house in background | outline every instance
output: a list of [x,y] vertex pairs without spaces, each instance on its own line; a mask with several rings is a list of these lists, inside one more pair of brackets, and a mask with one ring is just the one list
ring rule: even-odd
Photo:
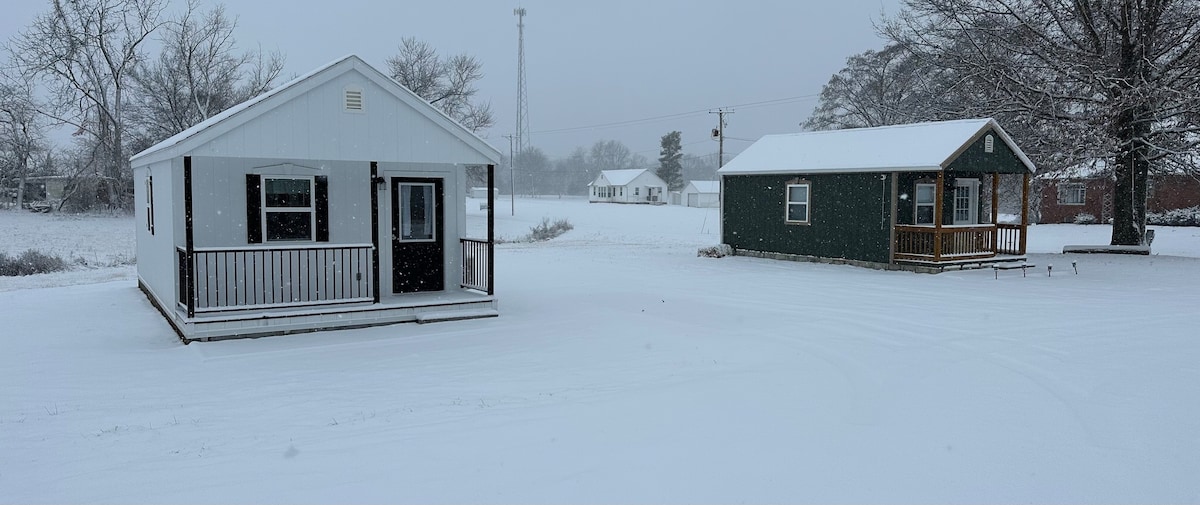
[[355,56],[347,56],[213,117],[133,156],[137,222],[138,284],[186,342],[415,321],[419,322],[498,315],[492,282],[492,210],[488,212],[487,238],[467,238],[465,211],[467,166],[487,166],[490,187],[499,152],[421,99]]
[[607,170],[601,171],[600,175],[588,185],[589,197],[589,202],[665,204],[668,184],[648,169],[624,169],[622,170]]
[[[1107,223],[1113,218],[1113,200],[1116,196],[1114,175],[1106,160],[1099,159],[1083,163],[1058,172],[1044,174],[1038,177],[1040,184],[1039,223],[1091,223]],[[1148,213],[1163,213],[1200,206],[1200,180],[1193,176],[1181,173],[1153,173],[1148,176],[1146,209]]]
[[974,119],[893,126],[764,136],[717,171],[722,183],[722,241],[732,247],[735,254],[787,259],[839,262],[865,266],[935,271],[954,266],[1021,259],[1025,253],[1028,204],[1021,204],[1019,223],[998,223],[1001,177],[1020,178],[1021,202],[1027,202],[1030,177],[1036,168],[993,119]]
[[690,181],[681,192],[681,203],[689,207],[715,208],[720,206],[720,181]]

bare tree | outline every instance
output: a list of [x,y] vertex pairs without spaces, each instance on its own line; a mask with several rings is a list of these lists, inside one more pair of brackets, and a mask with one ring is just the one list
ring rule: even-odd
[[883,28],[896,43],[974,83],[991,86],[977,98],[987,101],[986,109],[1026,116],[1029,132],[1045,129],[1073,139],[1080,148],[1114,160],[1116,178],[1112,243],[1124,246],[1143,242],[1148,173],[1154,162],[1188,154],[1196,148],[1200,98],[1200,0],[907,0],[905,10]]
[[37,16],[32,25],[13,40],[11,49],[15,62],[27,74],[40,76],[50,91],[51,107],[44,111],[47,115],[76,128],[78,134],[91,136],[102,151],[100,169],[107,182],[107,203],[111,206],[127,205],[125,181],[131,177],[124,148],[127,119],[126,103],[130,72],[140,57],[141,46],[161,24],[159,19],[165,4],[164,0],[52,0],[50,12]]
[[901,46],[890,45],[879,51],[870,50],[847,59],[846,67],[832,76],[823,88],[817,106],[803,127],[812,130],[822,130],[882,126],[936,119],[939,115],[928,89],[935,80],[932,74],[939,69],[931,66],[924,66]]
[[44,150],[44,132],[33,96],[32,84],[26,80],[16,77],[3,76],[0,80],[0,179],[16,180],[16,208],[20,209],[24,204],[26,184],[34,158],[39,152]]
[[471,131],[477,132],[490,127],[494,122],[489,102],[472,102],[477,90],[473,84],[483,77],[482,64],[473,57],[464,53],[443,59],[430,44],[411,37],[406,37],[401,40],[398,54],[385,60],[392,78],[445,113]]
[[130,120],[138,129],[137,147],[144,148],[196,124],[232,106],[254,97],[270,89],[283,70],[284,58],[278,53],[265,53],[261,50],[239,52],[233,34],[237,26],[237,19],[227,15],[223,6],[219,5],[205,12],[200,10],[197,0],[189,0],[186,10],[163,26],[161,41],[162,51],[156,61],[140,62],[132,75],[137,93]]

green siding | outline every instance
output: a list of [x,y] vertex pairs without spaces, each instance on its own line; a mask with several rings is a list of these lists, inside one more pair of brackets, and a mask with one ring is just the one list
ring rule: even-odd
[[[1014,152],[993,129],[989,129],[952,161],[947,169],[947,176],[954,172],[973,173],[987,173],[1018,174],[1027,173],[1028,170]],[[993,153],[985,153],[985,138],[988,134],[994,137]]]
[[[890,174],[865,173],[861,174],[794,174],[724,176],[723,242],[739,249],[886,263],[890,262],[890,201],[892,178]],[[798,178],[811,182],[810,225],[785,224],[786,182]]]

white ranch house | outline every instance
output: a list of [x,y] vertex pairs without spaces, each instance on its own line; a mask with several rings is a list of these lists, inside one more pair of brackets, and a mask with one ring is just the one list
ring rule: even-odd
[[664,204],[668,184],[651,171],[647,169],[624,169],[622,170],[605,170],[593,181],[589,185],[589,202]]
[[720,206],[720,181],[689,181],[682,191],[682,199],[681,203],[689,207],[716,208]]
[[139,285],[185,342],[408,322],[494,316],[498,314],[492,283],[492,212],[488,214],[488,236],[472,240],[465,235],[466,167],[486,165],[490,180],[501,155],[497,150],[356,56],[347,56],[205,121],[132,157],[137,205],[137,268]]

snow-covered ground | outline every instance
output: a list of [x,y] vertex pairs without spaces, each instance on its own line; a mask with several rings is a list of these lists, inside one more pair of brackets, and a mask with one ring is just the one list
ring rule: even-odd
[[[0,502],[272,502],[1107,502],[1200,502],[1200,341],[1196,323],[1200,297],[1200,229],[1159,229],[1152,256],[1053,255],[1066,243],[1107,243],[1107,226],[1035,225],[1028,241],[1038,270],[1023,278],[1019,272],[965,271],[930,275],[746,258],[697,259],[695,248],[716,243],[716,210],[598,204],[572,199],[517,199],[515,217],[504,198],[498,204],[497,234],[514,240],[543,218],[568,218],[576,229],[550,242],[498,245],[496,282],[502,317],[427,325],[406,325],[183,346],[136,288],[126,266],[109,269],[119,281],[0,291]],[[89,281],[67,273],[32,277],[27,286]],[[73,220],[41,217],[39,233],[50,237]],[[478,202],[470,202],[472,231],[483,234]],[[0,211],[0,239],[10,251],[8,220]]]

